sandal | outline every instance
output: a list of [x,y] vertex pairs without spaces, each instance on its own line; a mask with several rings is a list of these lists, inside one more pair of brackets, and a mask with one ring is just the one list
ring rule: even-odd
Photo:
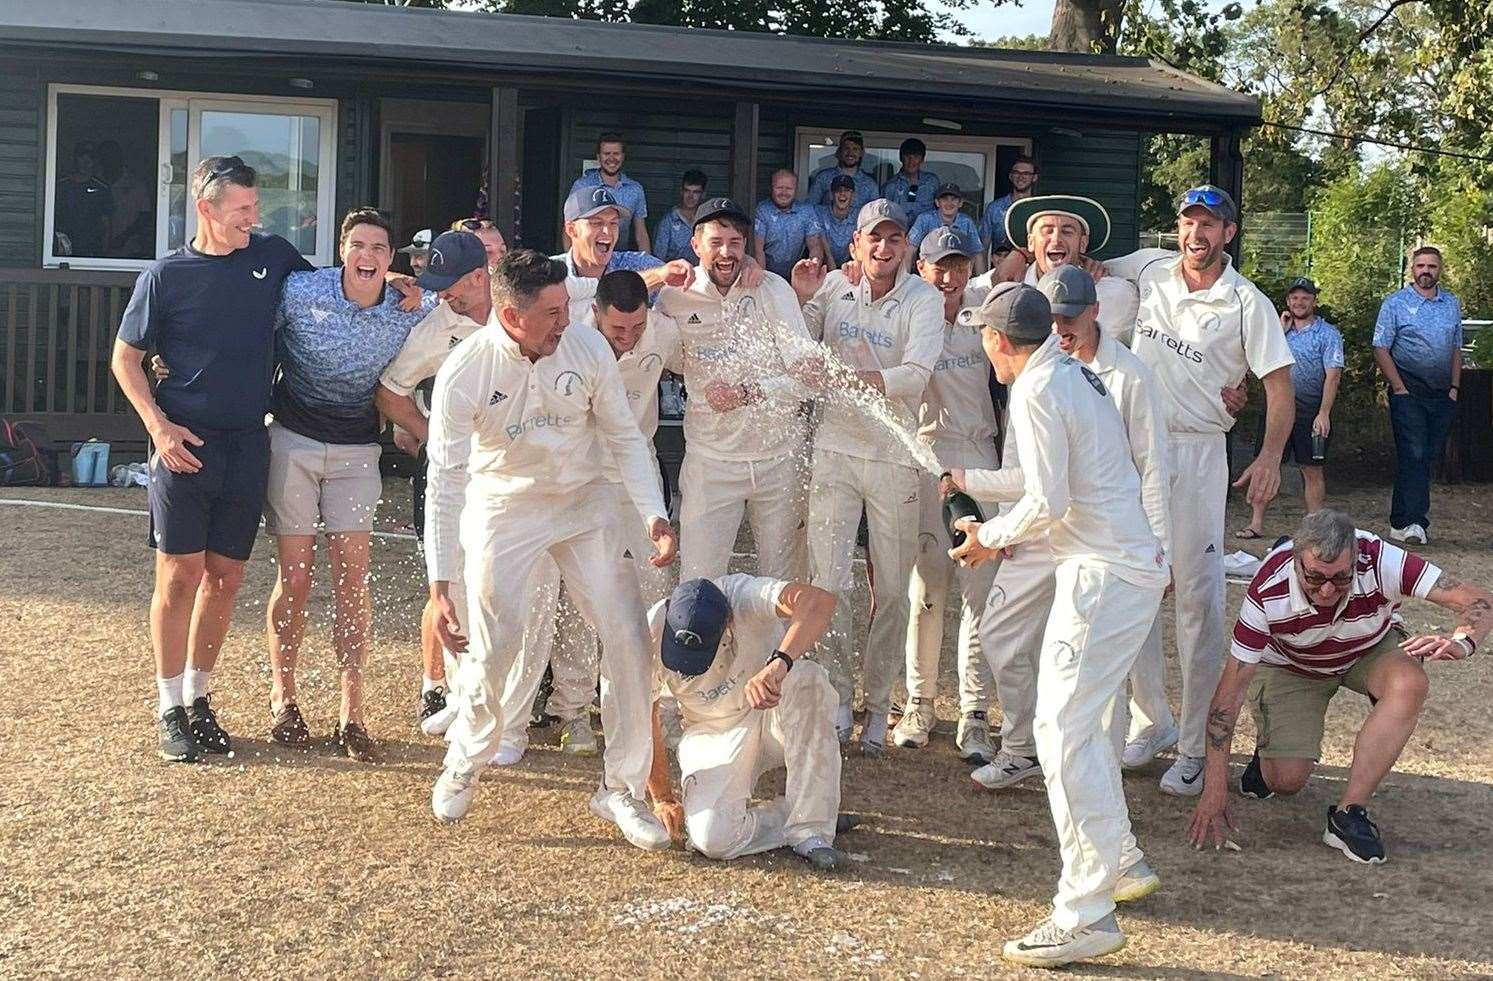
[[1247,526],[1237,531],[1233,534],[1237,539],[1248,540],[1260,539],[1262,536],[1262,532],[1251,527]]

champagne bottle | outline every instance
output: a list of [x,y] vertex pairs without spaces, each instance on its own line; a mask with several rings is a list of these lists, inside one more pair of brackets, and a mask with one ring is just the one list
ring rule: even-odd
[[967,493],[952,488],[943,500],[943,515],[953,547],[960,547],[966,539],[965,533],[955,527],[956,522],[971,517],[983,523],[984,518],[977,502]]

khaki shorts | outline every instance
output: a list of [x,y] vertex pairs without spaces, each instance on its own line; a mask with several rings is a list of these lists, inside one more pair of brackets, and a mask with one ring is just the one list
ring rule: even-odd
[[1329,677],[1306,677],[1279,666],[1260,664],[1245,696],[1257,729],[1257,748],[1261,758],[1319,759],[1324,732],[1325,716],[1329,703],[1341,686],[1367,696],[1367,679],[1372,668],[1382,657],[1396,653],[1406,634],[1392,626],[1383,639],[1355,662],[1345,674]]
[[336,444],[320,442],[273,423],[269,426],[270,442],[269,476],[265,507],[266,529],[271,535],[314,535],[319,531],[330,533],[370,532],[382,488],[379,466],[381,447],[377,444]]

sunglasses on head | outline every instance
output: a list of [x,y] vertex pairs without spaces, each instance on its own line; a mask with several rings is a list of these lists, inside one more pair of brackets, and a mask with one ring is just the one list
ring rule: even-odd
[[1354,582],[1354,573],[1349,571],[1333,576],[1325,576],[1308,568],[1298,560],[1298,563],[1303,581],[1308,585],[1314,587],[1320,587],[1330,582],[1340,588],[1346,588]]
[[1210,207],[1215,207],[1224,203],[1225,195],[1219,190],[1208,187],[1198,187],[1186,192],[1183,199],[1186,205],[1204,205]]
[[203,185],[205,187],[214,181],[248,169],[246,163],[237,155],[222,158],[219,162],[209,173]]
[[476,231],[490,229],[495,227],[493,222],[486,219],[472,218],[468,218],[457,221],[453,226],[453,230],[463,230],[475,232]]

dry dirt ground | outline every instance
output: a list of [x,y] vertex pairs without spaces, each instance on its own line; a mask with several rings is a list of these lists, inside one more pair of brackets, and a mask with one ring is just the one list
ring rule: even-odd
[[[645,976],[943,977],[1009,975],[999,945],[1043,916],[1059,864],[1045,797],[1035,788],[993,795],[975,791],[945,734],[925,751],[895,751],[883,762],[847,757],[842,803],[869,823],[841,843],[865,859],[847,874],[819,878],[786,853],[717,864],[679,850],[650,855],[633,849],[585,808],[599,764],[562,756],[542,734],[522,766],[485,780],[471,817],[458,827],[437,826],[427,808],[441,747],[412,727],[417,683],[416,616],[424,589],[412,542],[387,538],[376,545],[377,643],[369,673],[370,725],[388,755],[386,764],[362,767],[336,755],[327,739],[336,712],[325,584],[319,588],[304,658],[302,705],[319,741],[305,753],[266,742],[268,684],[261,622],[273,571],[271,542],[260,540],[215,684],[220,716],[236,737],[236,755],[201,766],[164,766],[154,756],[152,668],[145,615],[151,584],[141,516],[0,506],[0,816],[4,859],[0,887],[0,977]],[[1163,761],[1125,779],[1137,835],[1166,882],[1163,891],[1120,914],[1131,941],[1122,953],[1078,970],[1093,977],[1457,977],[1493,974],[1493,939],[1485,925],[1493,884],[1493,657],[1432,666],[1433,692],[1420,728],[1371,809],[1384,831],[1390,863],[1367,869],[1319,844],[1324,807],[1335,800],[1366,703],[1347,692],[1333,705],[1322,770],[1297,800],[1237,801],[1242,853],[1194,853],[1183,842],[1189,806],[1157,793]],[[1434,558],[1468,579],[1493,582],[1493,498],[1486,487],[1437,488]],[[2,496],[140,509],[141,490],[11,490]],[[1381,528],[1388,488],[1378,487],[1334,499]],[[391,479],[382,520],[392,530],[404,519],[407,493]],[[1299,507],[1272,510],[1268,534],[1286,532]],[[1413,627],[1446,621],[1419,604],[1406,609]],[[1247,754],[1253,737],[1246,724],[1235,746]]]

